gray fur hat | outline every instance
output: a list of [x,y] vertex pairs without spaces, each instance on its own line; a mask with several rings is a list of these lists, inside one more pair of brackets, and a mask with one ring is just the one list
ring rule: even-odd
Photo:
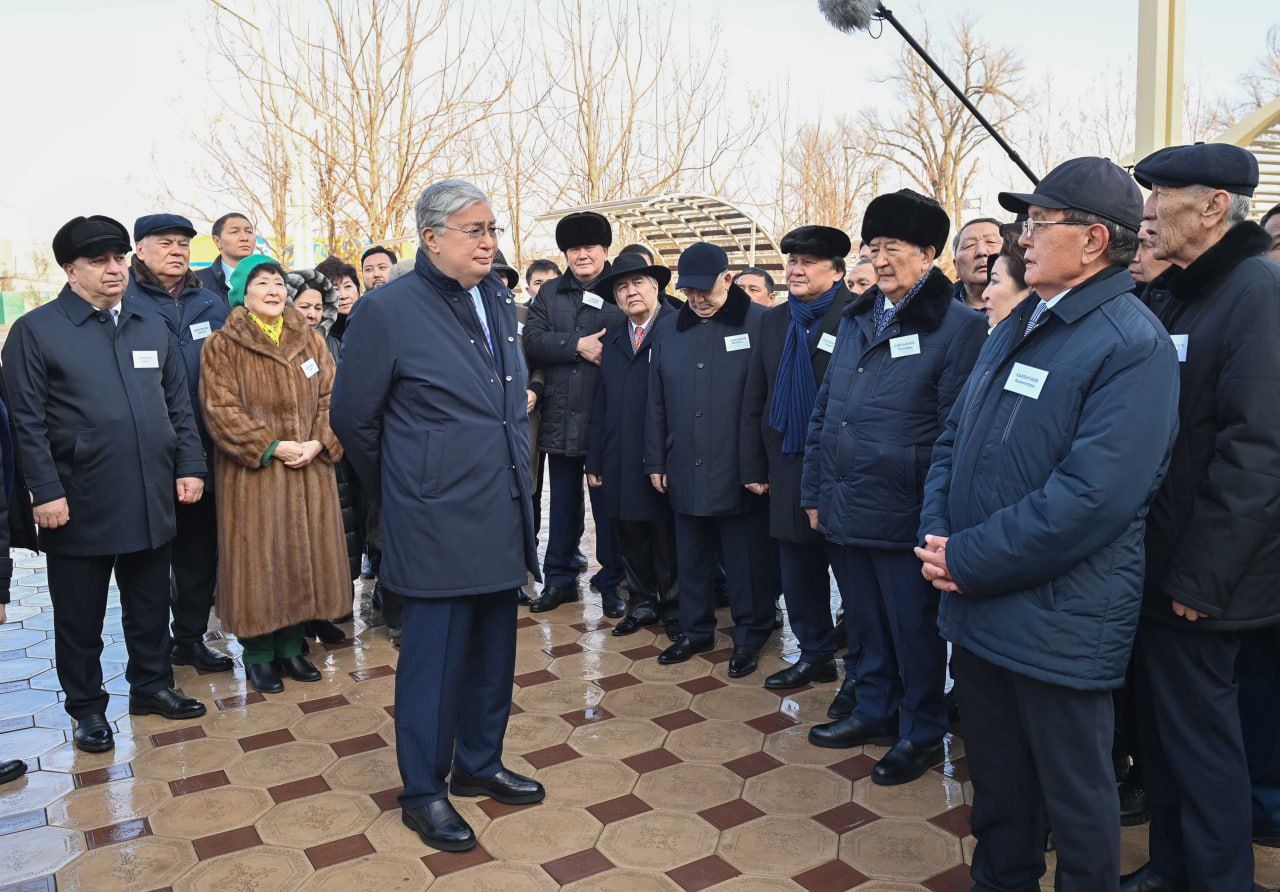
[[338,315],[338,294],[336,289],[327,277],[313,269],[292,270],[286,274],[286,284],[291,305],[296,296],[304,290],[315,289],[322,295],[323,316],[318,328],[322,335],[327,336]]

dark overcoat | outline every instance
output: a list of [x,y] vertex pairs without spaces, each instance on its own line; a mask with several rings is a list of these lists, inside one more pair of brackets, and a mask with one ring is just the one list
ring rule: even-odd
[[210,265],[195,272],[195,274],[201,286],[208,290],[221,300],[225,309],[229,312],[229,283],[224,275],[220,256],[215,258]]

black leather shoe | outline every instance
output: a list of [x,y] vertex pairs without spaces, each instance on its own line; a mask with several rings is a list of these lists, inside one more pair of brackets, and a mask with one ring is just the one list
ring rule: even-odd
[[851,717],[829,723],[816,725],[810,729],[808,737],[811,744],[828,748],[851,748],[868,744],[891,746],[899,740],[896,732],[886,728],[872,726]]
[[333,644],[341,643],[346,640],[346,635],[339,627],[328,621],[322,620],[315,620],[306,622],[306,635],[324,643]]
[[609,618],[616,618],[623,617],[626,612],[626,602],[619,594],[613,594],[609,595],[602,595],[602,604],[604,615]]
[[580,549],[575,552],[574,556],[570,562],[571,568],[580,571],[584,571],[588,568],[589,562],[585,554]]
[[640,606],[631,611],[612,631],[612,636],[625,636],[633,634],[643,627],[658,623],[659,619],[656,613],[650,606]]
[[322,678],[322,672],[303,656],[296,656],[291,658],[276,660],[277,668],[290,678],[300,682],[316,682]]
[[1178,883],[1157,873],[1147,864],[1135,872],[1121,876],[1119,888],[1121,892],[1184,892],[1189,887],[1184,883]]
[[541,801],[545,798],[545,789],[540,783],[505,769],[500,769],[494,776],[482,778],[472,777],[455,770],[452,774],[450,784],[450,794],[457,796],[486,796],[504,804],[528,804]]
[[439,850],[457,852],[470,850],[476,846],[476,838],[472,829],[447,799],[442,799],[419,808],[402,811],[402,821],[405,826],[416,832],[425,844]]
[[134,716],[155,714],[171,720],[182,720],[203,716],[207,710],[203,703],[171,689],[164,689],[152,695],[140,695],[130,694],[129,703],[129,714]]
[[1129,781],[1124,781],[1118,785],[1117,789],[1120,802],[1121,826],[1137,826],[1150,822],[1150,817],[1145,790],[1140,784]]
[[683,633],[678,619],[672,618],[663,621],[664,631],[669,640],[674,643],[682,637]]
[[758,650],[747,646],[740,645],[733,648],[727,671],[728,676],[732,678],[744,677],[754,672],[758,666]]
[[26,763],[20,760],[7,760],[0,763],[0,785],[11,782],[25,775],[27,768]]
[[533,589],[527,585],[518,589],[517,600],[518,605],[524,606],[528,606],[532,604],[534,600],[530,593]]
[[200,671],[213,672],[230,671],[234,666],[234,661],[230,658],[211,650],[202,640],[190,644],[184,643],[174,643],[171,649],[171,664],[176,665],[189,665]]
[[878,785],[890,786],[908,783],[924,775],[932,766],[940,763],[944,757],[944,749],[941,741],[932,745],[918,745],[901,738],[877,764],[872,772],[872,782]]
[[846,668],[846,675],[837,694],[827,710],[827,716],[834,720],[845,719],[851,716],[856,703],[856,691],[857,679],[848,673]]
[[657,662],[662,665],[670,665],[682,663],[687,661],[697,654],[707,652],[714,648],[714,641],[710,638],[697,642],[693,641],[682,635],[675,642],[658,656]]
[[98,753],[108,751],[114,748],[113,732],[103,714],[93,714],[74,722],[73,738],[76,747],[82,751],[92,753]]
[[278,693],[284,690],[284,686],[278,670],[273,661],[266,663],[255,663],[246,665],[246,676],[251,686],[260,693]]
[[827,660],[814,663],[798,661],[794,664],[776,672],[766,678],[763,687],[772,690],[786,690],[800,687],[812,683],[825,683],[834,682],[837,677],[834,661]]
[[565,603],[579,601],[580,593],[577,587],[548,586],[544,587],[542,594],[531,604],[529,609],[531,613],[538,613],[553,610]]

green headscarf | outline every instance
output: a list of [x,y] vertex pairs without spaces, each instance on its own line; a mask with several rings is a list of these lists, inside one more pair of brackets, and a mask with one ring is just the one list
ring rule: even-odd
[[253,270],[264,264],[275,264],[279,265],[279,261],[267,255],[259,254],[252,254],[239,261],[228,282],[229,290],[228,297],[229,303],[232,308],[243,305],[247,283]]

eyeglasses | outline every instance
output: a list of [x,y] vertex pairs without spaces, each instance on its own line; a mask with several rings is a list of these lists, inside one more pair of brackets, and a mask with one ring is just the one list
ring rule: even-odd
[[490,227],[476,226],[463,229],[452,227],[446,225],[442,228],[458,232],[473,240],[478,240],[485,235],[497,240],[505,233],[506,229],[502,227]]
[[1080,226],[1089,226],[1094,224],[1076,221],[1041,221],[1028,219],[1023,221],[1021,230],[1023,234],[1029,237],[1034,237],[1037,230],[1037,228],[1055,225]]

